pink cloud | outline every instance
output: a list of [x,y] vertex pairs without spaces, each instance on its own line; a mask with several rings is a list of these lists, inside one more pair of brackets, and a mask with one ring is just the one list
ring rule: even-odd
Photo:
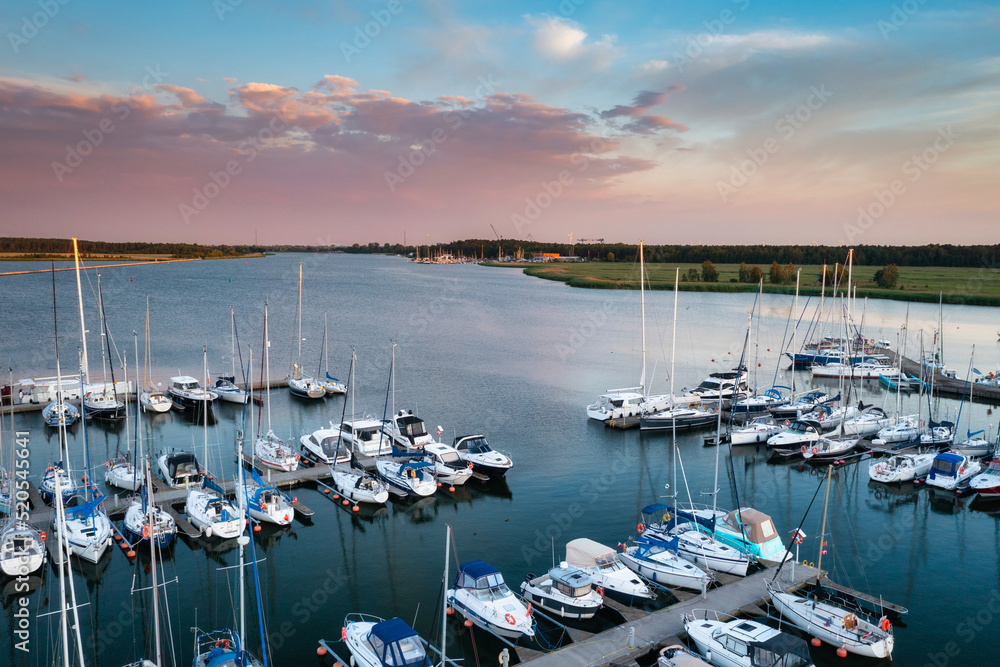
[[160,84],[155,86],[156,89],[172,93],[176,96],[184,107],[192,108],[204,104],[205,98],[192,89],[168,84]]

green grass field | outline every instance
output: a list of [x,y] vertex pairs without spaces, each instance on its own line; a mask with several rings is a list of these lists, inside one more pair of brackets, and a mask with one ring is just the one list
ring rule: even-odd
[[[891,290],[879,289],[873,281],[874,274],[881,267],[861,266],[854,268],[852,277],[857,287],[857,296],[898,300],[936,302],[942,291],[944,302],[974,305],[1000,306],[1000,269],[935,267],[899,267],[898,288]],[[574,287],[606,289],[639,289],[639,267],[637,263],[595,262],[576,263],[486,263],[487,266],[523,269],[526,274],[544,279],[560,281]],[[689,269],[701,270],[701,264],[646,263],[647,282],[652,289],[673,289],[675,269],[679,266],[682,272],[679,289],[687,291],[741,292],[756,291],[758,285],[734,282],[738,277],[739,264],[716,264],[720,279],[713,283],[685,281],[685,275]],[[822,266],[802,265],[800,294],[819,293]],[[764,273],[764,291],[771,293],[794,293],[794,284],[779,285],[771,284],[768,279],[769,266],[759,266]],[[832,286],[827,285],[827,295]]]

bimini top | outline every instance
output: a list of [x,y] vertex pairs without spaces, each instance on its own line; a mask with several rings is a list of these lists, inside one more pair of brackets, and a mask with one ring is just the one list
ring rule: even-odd
[[580,538],[568,542],[566,546],[566,560],[568,564],[578,567],[589,567],[609,565],[617,560],[617,553],[614,549],[586,538]]
[[374,625],[370,631],[369,640],[376,655],[383,665],[390,667],[399,667],[424,666],[430,664],[420,639],[416,632],[400,618],[393,618]]
[[746,536],[750,541],[759,544],[764,544],[776,537],[777,533],[770,517],[762,512],[751,508],[743,508],[729,512],[725,521],[736,530],[740,530],[740,522],[742,522]]
[[477,560],[461,564],[459,567],[460,572],[476,579],[492,574],[499,574],[499,571],[491,565],[481,560]]
[[965,465],[967,460],[965,456],[947,452],[939,454],[934,458],[930,474],[931,480],[938,476],[957,477],[956,471],[961,467]]
[[459,572],[456,578],[456,586],[462,588],[484,590],[502,588],[506,591],[506,586],[502,574],[491,565],[483,561],[472,561],[462,564],[459,568]]

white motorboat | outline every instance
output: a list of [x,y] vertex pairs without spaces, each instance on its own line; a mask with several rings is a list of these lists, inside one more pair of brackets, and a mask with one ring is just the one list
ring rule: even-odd
[[69,427],[76,423],[80,416],[79,410],[72,404],[65,401],[53,401],[43,409],[42,414],[44,423],[48,426],[57,428],[62,425]]
[[780,433],[769,438],[767,442],[769,449],[786,452],[801,452],[803,447],[807,448],[813,446],[820,438],[821,427],[818,422],[807,420],[797,420],[788,423],[785,430]]
[[201,387],[198,380],[190,376],[175,376],[170,378],[171,383],[167,392],[175,409],[182,411],[191,410],[200,415],[203,410],[210,410],[216,397],[214,394]]
[[758,417],[746,425],[733,429],[730,433],[730,441],[732,445],[740,445],[766,443],[768,439],[784,431],[785,427],[783,423],[777,421],[772,417],[766,416],[764,417]]
[[[698,609],[683,615],[685,630],[698,649],[714,665],[721,667],[813,667],[808,645],[803,639],[753,620],[736,619],[727,621],[721,620],[719,612]],[[688,663],[675,663],[680,666]]]
[[[158,549],[166,549],[173,541],[177,532],[176,522],[171,515],[155,503],[150,506],[144,490],[141,498],[134,499],[126,511],[123,523],[123,532],[131,544],[135,544],[141,541],[152,539]],[[152,513],[152,532],[150,528],[150,509]]]
[[399,617],[386,620],[363,614],[349,614],[345,619],[342,631],[342,638],[351,654],[351,662],[354,667],[431,667],[433,663],[428,656],[423,641],[416,632]]
[[19,520],[13,514],[5,522],[0,532],[0,570],[7,576],[14,577],[30,575],[40,570],[45,564],[47,557],[45,542],[46,535],[25,521]]
[[812,595],[804,597],[784,591],[768,582],[768,589],[772,603],[784,619],[808,634],[814,636],[831,645],[857,655],[875,658],[890,657],[895,644],[891,626],[885,619],[877,624],[855,612],[824,601]]
[[917,415],[908,415],[897,418],[895,422],[879,430],[876,438],[872,440],[873,444],[878,445],[903,445],[915,442],[919,439],[920,432],[919,427],[919,419]]
[[300,446],[300,454],[305,458],[316,463],[327,465],[333,465],[339,463],[346,463],[350,461],[350,453],[346,446],[341,448],[341,431],[332,427],[319,429],[308,435],[303,435],[299,438]]
[[871,480],[887,484],[907,482],[925,477],[929,474],[936,452],[924,452],[926,453],[898,454],[882,459],[872,459],[869,464],[868,472]]
[[245,506],[251,517],[258,521],[281,525],[290,525],[295,515],[294,500],[275,487],[266,485],[254,468],[251,472],[251,479],[244,481]]
[[640,429],[644,431],[659,431],[676,429],[678,430],[696,428],[714,425],[718,418],[718,413],[714,411],[692,407],[684,407],[677,406],[651,414],[643,414],[640,418]]
[[656,667],[711,667],[711,663],[706,662],[701,658],[683,646],[678,644],[672,644],[661,649],[656,663]]
[[812,377],[852,380],[862,379],[877,380],[882,376],[892,379],[898,378],[900,372],[896,367],[890,366],[874,361],[869,360],[853,365],[841,363],[833,363],[811,366]]
[[237,404],[244,404],[247,399],[247,395],[246,391],[235,384],[235,376],[219,376],[214,384],[209,391],[222,401]]
[[157,466],[160,477],[172,488],[181,488],[198,487],[203,483],[203,473],[194,454],[188,451],[177,451],[171,450],[160,455],[157,459]]
[[392,455],[392,440],[382,432],[383,425],[381,421],[368,417],[360,419],[354,419],[343,421],[338,427],[333,427],[339,434],[343,441],[347,443],[349,450],[359,455],[375,457]]
[[698,403],[709,405],[718,405],[721,397],[723,409],[728,408],[734,400],[745,398],[749,391],[746,369],[735,369],[731,371],[712,373],[693,389],[683,388],[680,395],[675,398],[675,405],[688,405]]
[[205,536],[210,538],[214,536],[226,539],[236,538],[242,533],[246,522],[243,518],[240,511],[224,498],[222,490],[210,480],[205,479],[205,489],[190,489],[186,500],[185,511],[191,523],[203,532]]
[[969,485],[970,490],[983,497],[993,497],[1000,496],[1000,460],[995,460],[990,462],[986,470],[971,479]]
[[770,516],[752,508],[746,507],[728,512],[710,508],[696,508],[685,511],[699,520],[692,525],[701,532],[711,535],[717,540],[759,560],[774,562],[781,562],[791,557],[778,533]]
[[473,475],[472,464],[463,460],[457,450],[450,446],[440,443],[426,444],[423,449],[428,458],[434,465],[436,477],[443,484],[447,484],[451,487],[464,485]]
[[665,586],[703,591],[712,583],[712,578],[698,567],[678,555],[678,538],[672,537],[667,541],[643,536],[633,540],[629,540],[619,558],[632,571],[653,582]]
[[624,565],[615,549],[586,538],[579,538],[566,543],[566,561],[569,565],[579,568],[590,576],[596,586],[600,587],[606,597],[610,597],[630,605],[646,600],[655,599],[656,594],[643,580]]
[[390,438],[395,446],[406,451],[420,451],[426,445],[436,442],[427,430],[424,421],[413,414],[412,410],[400,410],[389,419],[384,421],[382,427],[383,433]]
[[81,379],[56,377],[41,378],[23,378],[15,382],[11,381],[10,394],[6,399],[13,404],[32,404],[37,405],[46,404],[57,401],[59,393],[59,385],[62,385],[63,401],[80,400],[84,393]]
[[587,407],[587,416],[592,419],[603,422],[607,422],[640,415],[644,412],[655,412],[666,408],[670,405],[669,396],[658,396],[646,397],[641,391],[641,387],[616,389],[600,396],[597,401]]
[[438,483],[434,474],[434,467],[432,463],[421,461],[407,461],[402,463],[386,459],[377,459],[376,464],[376,469],[380,478],[388,485],[402,494],[423,497],[432,495],[437,489]]
[[139,398],[139,402],[143,412],[160,414],[168,412],[173,405],[169,395],[165,392],[151,389],[141,392]]
[[854,436],[841,439],[822,437],[816,442],[801,452],[804,459],[816,462],[836,460],[847,455],[854,450],[860,440],[860,436]]
[[270,430],[266,434],[258,435],[254,445],[254,457],[268,468],[284,472],[289,472],[298,468],[300,457],[292,448]]
[[645,507],[641,510],[643,535],[666,542],[677,537],[677,555],[701,567],[716,571],[745,577],[752,559],[749,555],[714,538],[711,533],[715,526],[715,522],[709,519],[704,519],[681,509],[657,503]]
[[982,471],[982,464],[978,461],[963,455],[949,452],[943,452],[936,455],[926,479],[926,484],[941,489],[955,491],[969,484],[971,480]]
[[841,426],[841,432],[845,435],[856,435],[864,437],[870,437],[877,434],[880,430],[888,426],[892,423],[892,419],[888,417],[882,408],[871,406],[863,408],[859,414],[852,418],[845,420]]
[[364,471],[343,465],[330,466],[332,482],[333,487],[343,496],[356,503],[384,504],[388,499],[389,493],[385,484],[381,481],[364,473]]
[[447,591],[446,598],[449,604],[467,619],[486,631],[515,641],[523,636],[530,638],[534,636],[533,619],[530,612],[507,586],[501,573],[494,567],[483,561],[471,561],[460,565],[453,587]]
[[134,465],[131,462],[127,455],[123,455],[113,461],[106,461],[105,482],[107,485],[130,491],[136,491],[143,486],[143,472]]
[[803,415],[813,411],[820,405],[830,400],[829,394],[821,390],[811,390],[794,398],[791,402],[785,405],[773,408],[770,413],[777,420],[786,419],[793,420],[800,419]]
[[453,446],[458,452],[462,460],[472,464],[474,473],[485,476],[490,479],[497,479],[503,477],[513,466],[511,458],[505,453],[492,449],[484,436],[479,434],[456,437]]
[[580,619],[592,618],[597,611],[603,604],[603,596],[594,589],[591,577],[580,569],[563,562],[557,567],[551,568],[546,575],[538,577],[532,574],[528,574],[520,589],[525,600],[563,618]]

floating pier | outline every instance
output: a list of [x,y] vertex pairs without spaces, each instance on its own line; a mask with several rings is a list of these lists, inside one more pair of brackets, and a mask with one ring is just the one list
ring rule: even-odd
[[[962,399],[970,400],[970,389],[972,394],[971,401],[983,403],[995,406],[1000,404],[1000,387],[994,387],[979,383],[972,389],[972,382],[964,379],[949,377],[935,370],[933,374],[933,389],[935,394]],[[911,376],[920,376],[922,371],[926,372],[926,368],[922,369],[920,363],[888,350],[883,353],[888,356],[892,365],[902,364],[902,371]],[[932,381],[927,377],[926,381],[929,385]]]

